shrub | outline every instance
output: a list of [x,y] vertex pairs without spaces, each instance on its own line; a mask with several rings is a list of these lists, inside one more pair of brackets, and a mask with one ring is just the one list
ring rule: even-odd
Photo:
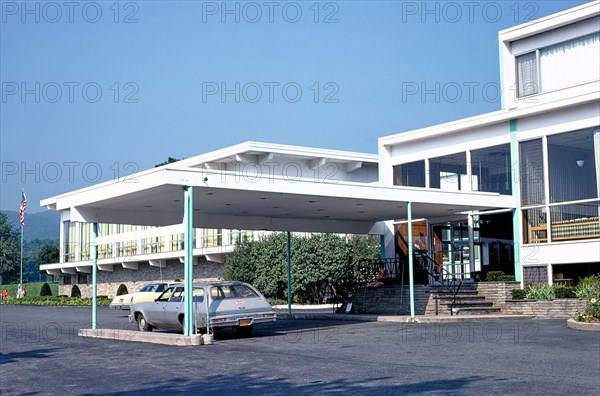
[[484,279],[484,273],[481,271],[473,271],[472,273],[471,271],[471,276],[474,281],[477,282],[482,281],[480,280]]
[[555,298],[574,298],[575,296],[575,288],[573,287],[561,285],[554,285]]
[[598,297],[600,294],[600,275],[591,275],[591,276],[580,279],[579,282],[575,288],[575,293],[576,297],[590,300],[594,292]]
[[116,295],[118,296],[128,294],[128,290],[125,284],[121,283],[123,284],[120,284],[117,290]]
[[49,284],[45,282],[42,286],[40,290],[40,296],[52,296],[52,292]]
[[515,276],[513,275],[501,275],[498,280],[501,281],[507,282],[511,281],[515,281]]
[[526,291],[526,299],[537,300],[551,300],[555,298],[554,286],[546,284],[540,284],[542,285],[530,286]]
[[599,302],[596,294],[592,294],[592,296],[587,305],[583,313],[577,312],[575,316],[575,320],[583,322],[600,321],[600,302]]
[[500,281],[502,276],[505,276],[505,273],[502,271],[490,271],[486,273],[485,280],[488,281],[492,282],[493,281]]
[[521,289],[513,289],[511,292],[512,296],[512,299],[519,300],[525,299],[527,294],[527,290]]
[[71,291],[71,297],[74,298],[81,298],[81,292],[77,285],[73,285]]

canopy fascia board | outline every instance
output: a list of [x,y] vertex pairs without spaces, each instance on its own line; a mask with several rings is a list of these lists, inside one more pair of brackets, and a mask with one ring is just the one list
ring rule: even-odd
[[190,169],[168,169],[165,178],[166,183],[174,185],[229,189],[232,190],[257,191],[286,194],[312,195],[333,198],[340,197],[361,200],[374,200],[403,203],[411,201],[422,204],[458,203],[462,206],[472,206],[474,210],[488,208],[513,208],[515,204],[513,196],[503,196],[497,193],[450,191],[395,186],[391,187],[374,184],[343,182],[331,182],[325,181],[317,182],[310,180],[292,180],[273,176],[263,177],[245,177],[236,172],[220,171],[212,174],[208,174]]

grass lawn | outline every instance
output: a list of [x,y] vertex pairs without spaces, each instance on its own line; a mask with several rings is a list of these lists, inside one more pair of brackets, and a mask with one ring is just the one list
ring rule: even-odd
[[[44,282],[36,282],[32,283],[25,283],[26,293],[27,291],[27,296],[36,297],[40,295],[40,291],[42,286]],[[9,293],[9,297],[15,298],[17,292],[18,284],[7,284],[5,285],[0,285],[0,291],[7,290]],[[58,283],[49,283],[53,297],[58,295]]]

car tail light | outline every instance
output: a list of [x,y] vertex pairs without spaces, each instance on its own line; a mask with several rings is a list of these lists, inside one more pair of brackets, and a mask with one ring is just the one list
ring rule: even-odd
[[265,318],[270,318],[275,317],[276,314],[274,313],[266,313],[268,314],[263,314],[262,317]]
[[133,303],[134,297],[132,296],[130,300],[130,303]]
[[217,319],[215,319],[214,318],[213,323],[220,323],[225,322],[228,320],[225,318],[221,318]]

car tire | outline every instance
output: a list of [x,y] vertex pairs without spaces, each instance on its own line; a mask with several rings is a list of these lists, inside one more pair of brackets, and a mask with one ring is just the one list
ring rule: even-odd
[[238,335],[243,337],[250,336],[253,330],[253,325],[249,326],[237,326],[236,329]]
[[153,330],[153,326],[148,323],[144,317],[141,313],[137,315],[137,319],[138,329],[140,331],[144,331],[144,332]]

